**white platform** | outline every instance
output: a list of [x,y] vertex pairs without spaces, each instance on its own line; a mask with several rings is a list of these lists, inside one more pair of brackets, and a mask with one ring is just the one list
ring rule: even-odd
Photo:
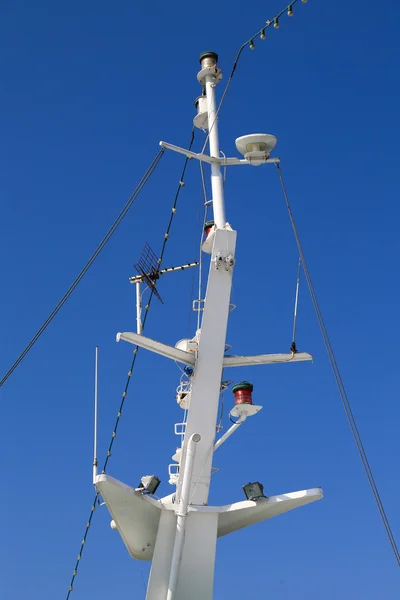
[[[131,556],[139,560],[152,560],[162,510],[171,513],[175,524],[176,520],[174,512],[176,506],[171,503],[171,495],[162,500],[156,500],[139,492],[108,475],[98,475],[96,485],[102,496],[122,538]],[[218,507],[214,506],[189,506],[189,521],[192,514],[196,514],[196,522],[202,519],[201,515],[211,514],[218,515],[217,536],[220,537],[245,527],[284,513],[323,498],[323,492],[321,488],[315,488],[259,499],[255,501],[243,501]]]
[[104,500],[119,532],[131,556],[139,560],[152,560],[155,542],[160,518],[161,506],[160,502],[139,492],[108,475],[102,474],[97,477],[96,486]]
[[261,498],[255,501],[244,501],[221,507],[218,522],[218,537],[220,537],[237,530],[273,517],[323,498],[323,492],[321,488],[312,489],[288,493],[268,498]]

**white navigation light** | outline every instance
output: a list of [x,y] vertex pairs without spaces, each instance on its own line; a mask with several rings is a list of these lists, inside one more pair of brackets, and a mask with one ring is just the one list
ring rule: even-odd
[[277,138],[275,136],[268,134],[250,134],[237,138],[235,142],[237,149],[251,165],[258,166],[265,163],[277,142]]

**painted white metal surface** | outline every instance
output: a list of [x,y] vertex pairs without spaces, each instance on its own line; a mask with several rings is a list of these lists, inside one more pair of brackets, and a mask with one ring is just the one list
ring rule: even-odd
[[201,514],[191,513],[187,520],[185,540],[178,583],[176,600],[212,600],[213,596],[214,573],[218,520],[218,514],[214,512]]
[[206,162],[210,164],[216,161],[208,155],[203,153],[196,153],[166,142],[160,140],[159,145],[162,147],[190,157],[201,161],[202,162]]
[[[209,491],[218,406],[225,348],[226,331],[229,312],[236,239],[236,232],[224,228],[226,224],[222,174],[219,162],[211,162],[211,178],[214,218],[216,229],[214,236],[210,268],[194,374],[192,382],[191,397],[183,446],[181,470],[178,482],[177,499],[181,502],[184,491],[189,490],[189,504],[207,504]],[[218,517],[215,513],[205,515],[191,515],[185,524],[184,545],[176,581],[177,589],[176,596],[174,579],[169,578],[170,586],[168,598],[179,600],[212,600],[215,553]],[[205,78],[208,113],[210,156],[220,158],[215,96],[215,85],[221,76],[220,71],[215,68],[215,74],[209,73]],[[190,486],[185,478],[189,476],[186,466],[188,444],[194,434],[199,434],[201,438],[197,445],[190,477]],[[166,558],[158,558],[161,562],[161,566],[154,565],[158,573],[163,571]],[[152,596],[148,593],[147,600],[152,600]],[[174,576],[175,564],[171,569]],[[154,575],[158,582],[159,575]],[[158,600],[164,597],[160,595]]]
[[[167,577],[164,583],[165,596],[155,595],[153,599],[166,598],[173,548],[177,526],[177,516],[175,512],[178,505],[171,503],[172,495],[159,501],[145,495],[107,475],[102,474],[96,477],[96,487],[100,492],[114,521],[116,527],[132,557],[141,560],[149,560],[156,558],[156,551],[162,558],[159,568],[153,567],[156,583],[152,583],[155,594],[160,592],[160,582],[167,572]],[[255,501],[244,501],[222,506],[205,506],[187,505],[183,507],[184,512],[188,511],[187,522],[186,540],[190,540],[189,531],[207,531],[210,514],[215,516],[217,524],[215,534],[220,537],[237,530],[284,513],[322,498],[323,492],[321,487],[279,495]],[[211,534],[214,524],[211,528],[210,536],[206,535],[204,541],[210,552],[214,552]],[[196,524],[190,525],[193,516],[196,516]],[[183,546],[184,553],[189,551],[190,542],[187,547]],[[195,545],[199,545],[200,537]]]
[[[215,93],[215,85],[221,78],[221,71],[216,67],[202,69],[200,80],[206,91],[209,131],[210,155],[198,154],[161,142],[162,146],[210,164],[215,227],[202,248],[212,255],[200,331],[196,335],[196,343],[192,345],[193,340],[182,340],[179,349],[142,336],[138,320],[138,333],[125,332],[117,335],[117,342],[121,339],[195,368],[190,380],[190,401],[182,446],[174,456],[180,462],[172,466],[177,469],[177,493],[160,500],[155,500],[104,474],[96,477],[96,484],[131,555],[142,560],[153,559],[146,600],[212,600],[216,543],[216,538],[322,498],[322,492],[319,488],[250,501],[239,502],[220,507],[208,506],[208,500],[214,450],[240,425],[234,425],[215,445],[216,425],[223,367],[296,362],[313,359],[308,353],[284,354],[265,354],[257,356],[225,356],[227,323],[229,313],[236,240],[236,234],[226,222],[221,164],[249,164],[248,160],[220,158]],[[243,407],[237,407],[236,417],[243,419],[260,409],[252,405],[253,413],[242,414]],[[193,455],[191,445],[196,434],[200,437]],[[265,152],[265,162],[278,162],[280,159],[268,159]],[[212,53],[205,53],[211,61],[217,56]],[[262,153],[261,149],[253,148],[249,150]]]
[[234,406],[230,412],[231,417],[239,418],[253,416],[259,412],[263,407],[259,405],[249,404],[239,404]]
[[221,507],[218,518],[218,537],[220,537],[237,530],[279,515],[323,498],[323,492],[321,488],[315,488],[306,490],[259,499],[255,501],[244,501]]
[[153,558],[147,590],[146,596],[146,600],[165,600],[168,592],[168,584],[170,575],[173,547],[176,529],[176,516],[173,510],[163,510],[160,517]]
[[294,354],[290,353],[286,354],[268,354],[252,356],[242,356],[226,355],[224,358],[224,367],[237,367],[254,365],[288,363],[313,360],[312,355],[304,352],[299,352]]
[[177,506],[176,515],[177,516],[176,529],[172,558],[168,587],[167,600],[175,600],[176,596],[176,592],[182,557],[183,546],[185,537],[186,521],[190,497],[190,493],[192,474],[197,444],[201,439],[199,434],[193,434],[190,438],[186,446],[186,457],[184,474],[180,500]]
[[[185,540],[180,568],[180,572],[176,594],[176,600],[208,600],[212,598],[216,544],[218,521],[218,513],[214,511],[209,513],[189,513],[187,520]],[[169,576],[171,568],[172,548],[174,541],[176,526],[176,516],[173,511],[162,510],[148,586],[146,600],[165,600],[167,596]],[[188,540],[197,540],[195,544]]]
[[235,140],[235,144],[239,152],[244,155],[255,150],[260,150],[264,149],[268,156],[275,146],[277,142],[277,138],[275,136],[268,134],[250,134],[239,137]]
[[[188,156],[192,159],[194,159],[211,164],[217,163],[221,166],[229,166],[244,165],[248,166],[252,163],[245,159],[240,159],[236,157],[225,157],[215,158],[203,153],[196,153],[169,143],[160,140],[160,146],[186,156]],[[280,158],[276,157],[271,158],[265,158],[264,163],[268,163],[275,164],[280,162]]]
[[214,445],[214,451],[218,449],[240,426],[248,417],[256,415],[261,409],[262,411],[262,406],[252,404],[245,403],[241,404],[235,405],[229,414],[231,420],[231,416],[239,419],[230,427],[226,433],[222,435]]
[[98,346],[96,346],[95,351],[95,380],[94,403],[94,443],[93,466],[93,482],[94,484],[98,473],[97,443],[98,419]]
[[[210,156],[219,158],[220,156],[216,104],[215,93],[215,87],[218,80],[215,74],[210,73],[206,75],[206,91],[208,112]],[[213,205],[214,221],[217,228],[224,228],[226,223],[224,200],[223,182],[223,178],[220,164],[213,162],[211,165],[211,181]]]
[[105,474],[100,474],[96,479],[95,484],[102,496],[121,536],[131,556],[139,560],[152,560],[161,511],[164,510],[163,505],[150,497],[136,491],[131,487]]
[[[236,232],[230,230],[219,229],[215,232],[214,245],[202,321],[198,352],[192,384],[191,399],[187,420],[186,439],[196,432],[202,436],[197,448],[193,473],[191,502],[195,504],[206,504],[208,500],[214,442],[216,431],[216,423],[221,382],[232,281],[232,271],[224,268],[215,269],[216,260],[221,253],[225,256],[234,256],[236,240]],[[179,494],[182,481],[177,489]]]
[[193,353],[186,352],[171,346],[132,332],[117,333],[117,341],[123,340],[171,359],[175,361],[194,366],[195,362],[195,357]]
[[246,417],[243,417],[243,418],[229,428],[227,432],[222,436],[218,439],[214,446],[214,451],[218,449],[242,424],[246,419]]
[[[293,492],[254,501],[243,501],[219,507],[213,506],[190,506],[187,521],[187,527],[181,565],[179,582],[177,592],[177,600],[204,600],[212,598],[214,564],[216,545],[216,537],[221,537],[250,525],[255,524],[318,500],[324,496],[321,488]],[[172,549],[171,544],[171,538],[173,540],[175,524],[173,511],[163,511],[161,516],[149,586],[147,600],[160,600],[165,598],[167,593],[166,579],[170,571]]]

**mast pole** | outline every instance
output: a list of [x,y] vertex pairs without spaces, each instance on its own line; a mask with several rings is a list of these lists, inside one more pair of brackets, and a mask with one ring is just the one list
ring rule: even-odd
[[[212,248],[201,248],[211,256],[201,327],[197,334],[198,343],[185,431],[180,460],[175,504],[171,511],[162,511],[158,531],[146,600],[212,600],[218,519],[218,513],[214,511],[202,512],[201,508],[208,505],[216,430],[230,302],[236,240],[236,234],[226,222],[222,173],[220,164],[211,164],[211,183],[215,229],[212,233]],[[221,71],[217,65],[218,55],[213,52],[205,52],[200,57],[201,70],[196,77],[206,93],[208,136],[211,157],[219,157],[219,147],[215,87],[222,77]],[[191,451],[191,441],[197,438],[195,455]],[[188,510],[187,517],[182,517]]]
[[[167,598],[171,600],[212,600],[218,517],[218,512],[202,512],[201,508],[208,505],[216,430],[230,302],[236,240],[236,232],[226,223],[223,182],[220,164],[211,163],[211,184],[215,229],[212,233],[212,247],[201,249],[211,255],[210,265],[201,328],[197,335],[198,343],[184,438],[182,446],[176,497],[175,520],[168,522],[169,516],[162,514],[154,555],[152,568],[146,600],[156,600]],[[221,71],[217,65],[218,55],[213,52],[205,52],[200,57],[201,70],[196,77],[206,93],[208,137],[211,157],[219,157],[219,147],[215,87],[222,77]],[[182,536],[181,505],[188,501],[188,513],[184,521],[184,536]],[[194,456],[190,452],[191,441],[195,436],[199,438]],[[198,507],[197,511],[190,510],[194,505]],[[171,556],[179,559],[172,562]]]
[[137,332],[138,334],[142,334],[142,323],[141,319],[142,307],[141,289],[140,281],[137,281],[135,285],[136,285],[136,314],[137,328]]
[[180,503],[176,512],[177,520],[175,540],[172,557],[169,581],[168,586],[167,600],[173,600],[175,599],[183,548],[185,536],[185,528],[188,511],[191,480],[196,449],[196,445],[202,437],[198,434],[193,434],[188,442],[187,453],[187,457],[185,465],[185,474]]
[[98,346],[96,346],[95,351],[95,380],[94,403],[94,447],[93,470],[93,483],[95,483],[98,472],[97,444],[97,439],[98,417]]
[[[221,78],[221,73],[216,65],[218,56],[212,52],[206,52],[201,55],[200,60],[203,71],[209,71],[205,76],[205,86],[207,102],[209,130],[209,136],[210,157],[220,158],[218,126],[218,117],[216,107],[216,95],[215,91],[216,85]],[[221,167],[219,163],[211,163],[211,180],[213,204],[214,221],[217,228],[224,228],[226,223],[224,200],[224,191]]]
[[[178,500],[181,494],[185,478],[185,458],[188,441],[193,434],[198,433],[202,436],[197,448],[192,478],[191,503],[196,504],[207,504],[211,477],[213,451],[216,429],[216,422],[221,383],[233,272],[236,234],[226,223],[223,181],[221,168],[218,163],[212,163],[211,169],[212,204],[216,229],[213,235],[210,267],[202,321],[199,336],[197,356],[192,384],[190,405],[188,409],[186,433],[183,448],[177,494]],[[215,88],[223,76],[217,65],[218,55],[213,52],[205,52],[200,57],[201,70],[196,77],[206,93],[208,123],[208,138],[210,149],[210,156],[219,157],[219,146]]]

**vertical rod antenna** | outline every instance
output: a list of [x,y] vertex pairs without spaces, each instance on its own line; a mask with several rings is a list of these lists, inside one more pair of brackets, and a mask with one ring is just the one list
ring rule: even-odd
[[296,288],[295,303],[294,312],[293,333],[291,349],[292,352],[295,353],[297,352],[296,341],[297,315],[298,307],[299,291],[300,279],[301,263],[301,259],[299,256],[297,277]]
[[95,483],[98,472],[97,446],[97,439],[98,417],[98,346],[96,346],[95,351],[95,377],[94,400],[94,447],[93,470],[93,483]]
[[138,334],[142,334],[143,327],[141,319],[142,307],[141,288],[140,281],[136,281],[136,314],[137,328],[137,332]]

